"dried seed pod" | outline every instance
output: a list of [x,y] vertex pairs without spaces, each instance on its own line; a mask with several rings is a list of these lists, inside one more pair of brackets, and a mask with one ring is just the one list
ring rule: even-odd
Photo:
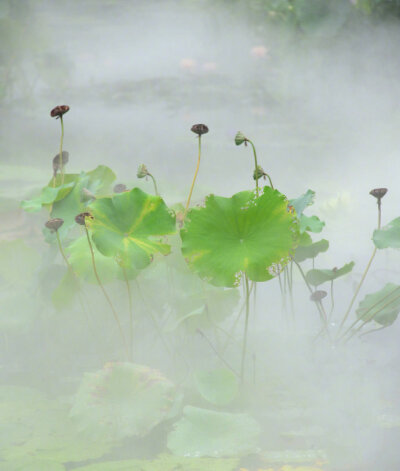
[[113,192],[116,193],[121,193],[126,191],[127,189],[126,185],[122,184],[116,184],[113,189]]
[[378,199],[379,200],[387,193],[388,189],[386,188],[377,188],[370,191],[370,195],[371,195]]
[[70,107],[67,105],[59,105],[52,109],[50,115],[52,117],[56,117],[56,119],[59,118],[67,112],[69,111]]
[[137,178],[143,178],[149,175],[149,173],[147,167],[146,168],[145,164],[140,164],[137,171]]
[[205,124],[196,124],[191,127],[191,131],[196,134],[200,136],[204,134],[208,133],[209,129],[208,128]]
[[53,232],[55,232],[63,225],[64,221],[63,219],[59,218],[55,218],[48,220],[45,224],[45,226]]
[[[53,169],[54,175],[55,177],[57,173],[60,169],[60,154],[58,153],[53,159]],[[62,163],[63,167],[68,163],[69,159],[69,152],[65,151],[63,151],[62,154]]]
[[246,143],[248,140],[244,135],[243,133],[239,131],[236,135],[235,138],[235,144],[239,146],[240,145],[243,143]]
[[315,302],[321,301],[321,300],[327,296],[327,292],[323,290],[316,290],[311,294],[310,299]]
[[75,220],[77,224],[85,226],[86,224],[85,220],[87,219],[85,218],[89,218],[93,219],[93,216],[88,212],[82,212],[75,217]]

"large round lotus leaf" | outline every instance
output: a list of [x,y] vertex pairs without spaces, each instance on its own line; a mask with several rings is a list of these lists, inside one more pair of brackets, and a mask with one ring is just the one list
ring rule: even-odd
[[350,262],[339,269],[314,269],[307,271],[306,278],[309,284],[316,286],[328,281],[332,281],[339,277],[343,276],[351,272],[355,264],[354,262]]
[[130,191],[99,199],[91,204],[90,210],[94,218],[90,223],[93,239],[98,249],[103,255],[118,257],[126,267],[133,266],[137,269],[141,269],[145,267],[151,262],[152,256],[156,251],[165,254],[170,252],[170,246],[161,241],[161,236],[174,233],[176,229],[175,224],[175,217],[160,197],[148,194],[137,188]]
[[187,216],[185,226],[181,231],[182,251],[191,269],[204,279],[215,285],[231,287],[239,285],[241,274],[245,272],[252,281],[265,281],[273,278],[273,271],[276,265],[285,265],[297,244],[298,233],[296,217],[287,210],[288,203],[286,197],[279,192],[268,187],[264,187],[264,193],[258,198],[250,191],[240,192],[228,198],[211,195],[207,197],[205,207],[191,209]]
[[219,406],[223,406],[229,404],[236,396],[238,389],[238,383],[237,376],[231,371],[227,369],[217,369],[209,371],[196,371],[193,376],[196,387],[198,391],[204,399],[213,404]]
[[167,379],[158,371],[145,366],[128,363],[107,363],[104,368],[96,373],[86,374],[75,397],[71,411],[71,416],[75,419],[80,430],[84,431],[91,437],[107,437],[111,439],[120,439],[130,436],[144,436],[159,423],[168,418],[176,400],[176,389],[172,382]]
[[299,263],[307,259],[311,259],[316,257],[320,253],[325,252],[329,249],[329,244],[328,240],[323,239],[319,241],[308,245],[298,246],[294,256],[294,260]]
[[238,456],[256,452],[258,449],[258,439],[261,431],[260,427],[254,419],[247,414],[233,413],[225,413],[189,406],[184,408],[184,417],[175,424],[175,428],[168,436],[167,446],[174,454],[183,456],[192,457],[210,456],[215,457]]
[[397,318],[400,311],[400,286],[390,283],[388,283],[380,290],[374,293],[366,295],[364,299],[360,303],[358,309],[355,311],[358,318],[368,322],[372,320],[383,326],[391,325]]
[[375,230],[373,234],[373,241],[375,245],[378,249],[391,248],[400,248],[400,217],[393,220],[389,223],[380,229]]

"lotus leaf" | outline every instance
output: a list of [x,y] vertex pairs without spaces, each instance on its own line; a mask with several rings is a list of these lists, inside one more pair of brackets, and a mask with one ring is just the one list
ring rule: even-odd
[[300,217],[306,208],[314,203],[315,193],[315,192],[309,189],[308,191],[299,197],[294,199],[289,200],[289,204],[294,207],[295,210],[298,217]]
[[400,217],[393,220],[389,223],[380,229],[375,230],[373,234],[373,241],[377,249],[392,248],[400,248]]
[[313,269],[308,271],[306,275],[306,280],[307,278],[308,283],[314,286],[317,286],[325,282],[334,280],[339,277],[343,276],[351,272],[355,264],[354,262],[350,262],[339,269]]
[[184,417],[175,424],[175,428],[168,436],[167,446],[174,454],[189,457],[200,457],[204,456],[217,457],[238,456],[258,451],[258,439],[261,432],[261,428],[253,418],[246,414],[238,413],[230,413],[220,412],[189,406],[184,407]]
[[158,424],[168,418],[176,399],[176,387],[158,371],[145,366],[128,363],[107,363],[104,368],[96,373],[86,374],[75,397],[71,413],[79,428],[91,437],[97,436],[112,439],[120,439],[130,436],[144,436]]
[[322,270],[313,269],[308,271],[306,275],[306,278],[310,285],[316,286],[320,285],[325,282],[335,280],[341,276],[346,275],[351,272],[354,266],[354,262],[350,262],[345,265],[341,268],[337,268]]
[[372,320],[383,326],[388,326],[395,322],[400,311],[400,285],[396,285],[391,283],[388,283],[380,290],[374,293],[366,295],[360,303],[358,308],[356,311],[357,318],[368,322]]
[[238,379],[232,371],[225,369],[216,369],[209,371],[201,371],[195,372],[194,377],[195,384],[197,389],[203,398],[214,405],[221,406],[229,404],[236,396],[238,389]]
[[151,261],[154,252],[160,252],[165,255],[169,253],[171,247],[160,240],[161,236],[175,233],[175,217],[168,209],[161,197],[150,195],[136,187],[130,191],[99,199],[92,203],[90,209],[94,218],[90,223],[92,238],[98,249],[103,255],[116,257],[127,267],[132,266],[137,269],[141,269],[147,266]]
[[211,195],[207,197],[205,207],[191,209],[187,216],[185,226],[181,231],[182,251],[191,269],[204,279],[218,286],[234,287],[239,284],[242,273],[246,273],[252,281],[266,281],[273,277],[275,266],[286,264],[296,246],[298,237],[297,220],[287,209],[287,198],[278,191],[266,186],[262,195],[257,199],[254,192],[246,191],[238,193],[229,198]]
[[326,252],[329,247],[329,242],[324,239],[320,240],[320,241],[313,243],[309,245],[302,246],[298,246],[295,253],[294,260],[299,263],[307,259],[311,259],[316,257],[319,253]]
[[306,231],[309,231],[314,233],[318,233],[322,231],[323,227],[325,226],[325,222],[321,221],[317,216],[313,216],[309,217],[302,214],[299,219],[300,223],[300,232],[302,233]]

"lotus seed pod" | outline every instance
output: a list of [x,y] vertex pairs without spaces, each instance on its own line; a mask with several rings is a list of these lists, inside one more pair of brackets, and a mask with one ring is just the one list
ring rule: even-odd
[[113,192],[116,193],[121,193],[126,191],[127,189],[126,185],[122,184],[116,184],[113,189]]
[[244,135],[243,133],[239,131],[236,135],[235,138],[235,144],[238,146],[242,144],[242,143],[246,143],[248,140]]
[[379,200],[387,193],[388,189],[386,188],[377,188],[370,191],[370,195],[371,195],[378,199]]
[[253,175],[253,179],[256,180],[261,179],[259,178],[264,177],[265,180],[266,174],[262,167],[261,166],[257,166],[257,170],[258,171],[254,170]]
[[93,216],[88,212],[82,212],[75,217],[75,220],[77,224],[85,226],[86,224],[85,220],[87,219],[85,218],[89,218],[93,219]]
[[321,301],[321,300],[327,296],[327,292],[323,290],[316,290],[311,294],[310,299],[315,302]]
[[53,117],[56,117],[56,119],[60,117],[64,114],[69,111],[70,107],[67,105],[59,105],[52,109],[50,114],[52,118]]
[[137,171],[137,177],[139,178],[143,178],[149,175],[149,173],[147,167],[146,168],[145,164],[140,164]]
[[63,225],[64,221],[63,219],[59,218],[55,218],[48,220],[45,224],[45,226],[53,232],[55,232]]
[[204,134],[208,133],[209,129],[208,128],[205,124],[196,124],[191,127],[191,131],[196,134],[200,136]]
[[[53,169],[54,175],[55,177],[57,173],[60,169],[60,154],[58,153],[53,159]],[[69,154],[67,151],[63,151],[62,154],[62,163],[63,167],[68,163],[69,159]]]

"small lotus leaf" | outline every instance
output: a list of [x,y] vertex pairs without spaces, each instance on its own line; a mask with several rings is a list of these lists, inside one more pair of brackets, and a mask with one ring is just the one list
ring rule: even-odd
[[176,399],[176,387],[158,371],[145,366],[128,363],[108,363],[102,370],[85,376],[75,397],[71,413],[79,428],[91,437],[97,436],[112,439],[120,439],[130,436],[144,436],[158,424],[169,417]]
[[392,248],[400,248],[400,217],[393,220],[389,223],[380,229],[375,230],[373,234],[373,241],[377,249]]
[[307,259],[311,259],[316,257],[320,253],[325,252],[329,249],[329,244],[328,240],[323,239],[319,241],[305,246],[298,246],[294,256],[294,260],[299,263]]
[[237,376],[231,371],[227,369],[217,369],[209,371],[198,371],[193,374],[195,384],[198,391],[204,399],[213,404],[219,406],[223,406],[229,404],[236,396],[238,389],[238,383]]
[[168,209],[161,197],[148,194],[136,187],[130,191],[99,199],[93,202],[90,207],[91,212],[94,218],[90,223],[90,228],[92,232],[92,238],[98,249],[103,255],[116,257],[127,267],[132,266],[138,269],[144,268],[151,262],[152,256],[156,251],[165,254],[169,254],[170,246],[160,240],[161,236],[175,233],[175,217]]
[[295,210],[298,217],[300,217],[306,208],[314,203],[315,193],[315,192],[309,189],[308,191],[299,197],[294,199],[289,200],[289,204],[294,207]]
[[317,233],[321,232],[324,226],[325,226],[325,222],[321,221],[317,216],[311,216],[309,217],[303,214],[302,214],[299,219],[300,223],[300,232],[302,233],[306,231],[311,231],[309,232]]
[[238,456],[258,451],[258,439],[261,432],[261,428],[253,418],[246,414],[238,413],[230,413],[220,412],[189,406],[184,407],[184,417],[175,424],[175,428],[168,436],[167,446],[176,455],[191,457],[200,457],[204,456],[219,457]]
[[306,280],[307,278],[308,283],[314,286],[317,286],[325,282],[334,280],[339,277],[348,274],[353,268],[355,264],[354,262],[350,262],[339,269],[313,269],[308,271],[306,275]]
[[380,290],[374,293],[366,295],[359,305],[356,311],[357,318],[368,322],[373,320],[383,326],[391,325],[397,318],[400,311],[400,285],[396,285],[392,283],[388,283]]
[[276,265],[285,265],[297,244],[298,233],[296,217],[288,211],[286,197],[278,191],[266,186],[262,195],[257,199],[254,193],[249,191],[240,192],[228,198],[211,195],[207,197],[205,207],[192,209],[187,216],[185,226],[181,231],[182,251],[191,269],[204,279],[218,286],[234,287],[239,284],[242,273],[246,273],[252,281],[265,281],[273,278],[273,270]]

